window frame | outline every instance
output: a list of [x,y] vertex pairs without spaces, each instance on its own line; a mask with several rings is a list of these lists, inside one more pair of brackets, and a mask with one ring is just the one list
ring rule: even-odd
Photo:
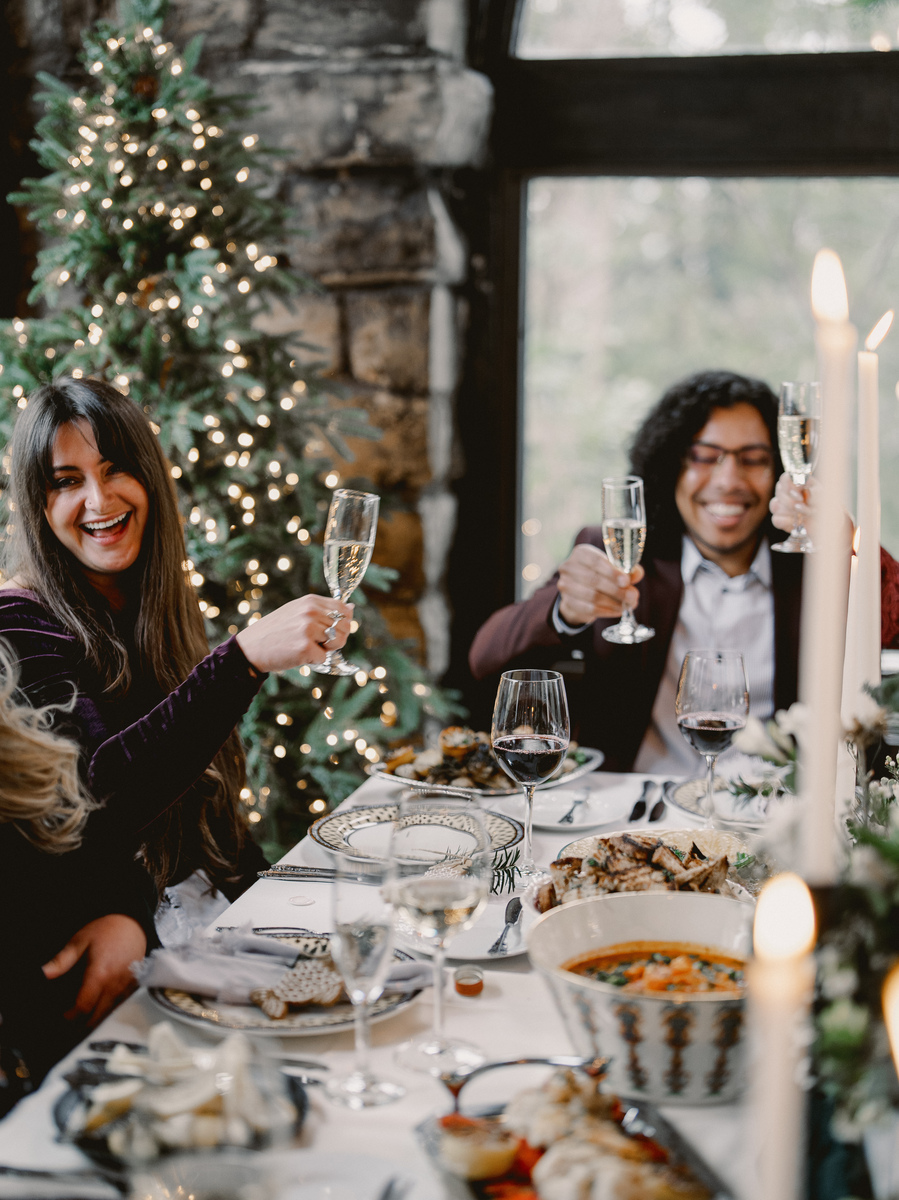
[[465,659],[475,632],[492,611],[515,600],[518,569],[518,525],[522,459],[525,206],[528,180],[536,176],[899,176],[899,51],[604,59],[517,59],[512,53],[523,0],[469,0],[469,65],[489,76],[494,88],[494,114],[486,167],[459,175],[458,192],[466,196],[456,213],[470,240],[473,269],[467,292],[470,315],[466,358],[458,404],[459,435],[465,470],[457,484],[458,527],[450,562],[449,587],[454,616],[449,682],[464,687],[475,716],[485,720],[490,689],[473,688]]

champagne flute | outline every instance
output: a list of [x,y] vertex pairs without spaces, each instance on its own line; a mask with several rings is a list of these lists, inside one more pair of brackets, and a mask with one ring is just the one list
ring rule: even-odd
[[401,1066],[439,1076],[472,1069],[485,1061],[485,1055],[471,1043],[446,1037],[443,1028],[443,970],[447,943],[458,933],[472,926],[485,908],[493,874],[493,852],[483,815],[475,802],[422,792],[407,793],[400,803],[390,841],[391,893],[398,923],[405,923],[433,947],[434,1015],[432,1030],[422,1039],[413,1040],[400,1047],[395,1058]]
[[[778,417],[778,444],[782,460],[794,484],[804,489],[816,463],[819,441],[821,400],[819,382],[785,382],[781,384]],[[772,550],[784,553],[810,553],[814,547],[802,520],[798,517],[787,540],[772,545]]]
[[735,733],[745,726],[749,708],[749,694],[742,654],[731,650],[689,650],[683,661],[676,695],[675,710],[678,727],[689,744],[705,758],[707,766],[707,787],[704,810],[706,828],[712,826],[713,806],[714,770],[718,756],[729,747]]
[[330,1099],[349,1108],[358,1109],[381,1105],[401,1099],[406,1089],[392,1081],[378,1078],[370,1071],[369,1005],[382,995],[393,957],[393,912],[390,900],[390,873],[386,863],[370,864],[365,869],[372,877],[372,885],[361,885],[354,879],[359,866],[338,857],[336,874],[332,887],[333,932],[330,939],[331,956],[341,975],[353,1006],[355,1025],[355,1065],[350,1074],[329,1079],[324,1088]]
[[[646,513],[642,478],[635,476],[604,478],[602,482],[602,533],[607,556],[616,569],[627,575],[640,563],[646,538]],[[603,638],[613,643],[628,645],[640,643],[653,637],[656,631],[637,622],[631,609],[623,604],[621,617],[618,624],[602,629]]]
[[[323,548],[323,566],[325,578],[332,596],[344,602],[348,601],[364,576],[370,560],[375,540],[379,503],[379,497],[373,494],[340,488],[334,490],[326,524]],[[339,650],[328,651],[324,661],[312,667],[321,674],[340,675],[353,675],[361,668],[345,661]],[[331,639],[336,631],[340,613],[330,612],[333,623],[326,632],[326,641]]]
[[550,778],[561,768],[569,743],[569,721],[566,691],[562,677],[557,671],[523,669],[505,672],[501,677],[494,709],[492,728],[492,746],[494,754],[505,772],[523,788],[526,806],[525,837],[520,871],[522,882],[526,884],[541,873],[534,862],[532,851],[533,794],[537,784]]

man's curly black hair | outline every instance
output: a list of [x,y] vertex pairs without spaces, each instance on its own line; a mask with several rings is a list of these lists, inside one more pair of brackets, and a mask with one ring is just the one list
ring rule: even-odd
[[[643,478],[647,511],[647,550],[657,557],[679,560],[684,526],[675,502],[675,489],[683,468],[688,448],[709,419],[714,408],[728,409],[742,403],[750,404],[758,411],[768,430],[774,453],[774,479],[778,479],[783,469],[778,449],[777,434],[778,401],[771,389],[763,381],[720,370],[698,372],[673,385],[648,414],[634,436],[630,452],[631,471]],[[772,526],[768,516],[761,530],[775,541],[784,536]]]

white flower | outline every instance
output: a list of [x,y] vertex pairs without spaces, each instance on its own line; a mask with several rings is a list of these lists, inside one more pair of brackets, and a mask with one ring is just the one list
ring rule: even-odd
[[858,984],[858,978],[856,972],[851,968],[846,967],[837,970],[832,973],[826,973],[822,975],[821,984],[821,990],[826,999],[833,1000],[842,1000],[851,998]]
[[787,764],[788,760],[770,736],[764,725],[756,717],[749,717],[744,728],[735,734],[732,745],[742,753],[753,756],[757,756],[781,765]]
[[861,726],[872,731],[882,732],[887,718],[887,711],[883,708],[866,692],[859,692],[855,700],[852,711],[853,719]]
[[806,706],[798,702],[794,702],[788,710],[778,710],[775,714],[774,723],[779,733],[793,737],[798,742],[802,742],[805,737],[808,728],[809,716]]
[[865,845],[851,847],[849,859],[848,881],[856,886],[883,889],[894,886],[896,880],[895,871],[873,847]]

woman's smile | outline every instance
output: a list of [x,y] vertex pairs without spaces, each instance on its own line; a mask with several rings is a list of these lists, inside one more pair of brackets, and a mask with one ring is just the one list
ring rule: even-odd
[[149,504],[145,488],[135,477],[116,464],[104,458],[98,449],[93,431],[86,421],[78,421],[61,426],[54,442],[52,457],[52,479],[48,487],[45,515],[53,533],[81,564],[89,581],[113,602],[121,596],[116,577],[136,563],[147,523]]

